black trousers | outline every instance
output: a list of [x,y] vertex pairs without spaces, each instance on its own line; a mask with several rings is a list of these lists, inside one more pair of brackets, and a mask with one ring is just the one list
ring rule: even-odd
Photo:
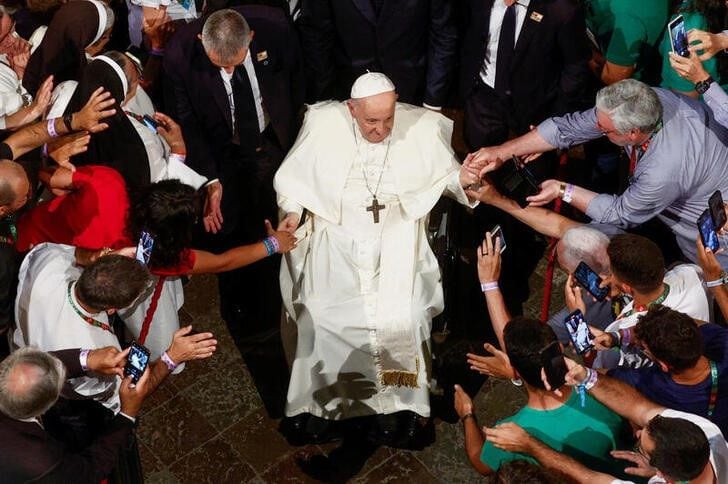
[[[537,236],[533,230],[500,210],[480,203],[471,216],[463,211],[461,233],[463,246],[473,248],[482,242],[486,231],[491,231],[495,225],[500,225],[508,246],[502,257],[502,266],[500,284],[508,310],[514,315],[522,314],[522,304],[529,296],[529,278],[541,257],[545,246],[543,239]],[[541,121],[524,119],[515,112],[509,99],[497,93],[491,88],[481,82],[472,91],[466,100],[464,114],[464,131],[465,139],[471,151],[487,146],[499,145],[514,136],[520,136],[528,131],[530,125]],[[529,163],[528,167],[539,182],[554,175],[557,159],[552,155],[546,154],[536,161]],[[498,184],[499,172],[491,173],[491,178]]]

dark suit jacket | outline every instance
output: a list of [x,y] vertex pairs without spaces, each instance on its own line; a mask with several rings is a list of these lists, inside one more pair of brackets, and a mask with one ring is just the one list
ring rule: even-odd
[[[59,483],[98,483],[112,471],[118,459],[119,450],[126,443],[134,425],[129,419],[120,415],[115,416],[101,437],[81,453],[74,454],[67,452],[62,444],[51,437],[38,423],[17,421],[0,413],[0,479],[1,483],[14,483],[32,481]],[[82,375],[79,359],[79,349],[51,352],[63,361],[67,369],[67,377],[71,378]]]
[[[164,61],[165,77],[165,103],[171,114],[181,125],[187,147],[187,162],[202,175],[212,178],[218,178],[233,136],[232,120],[226,91],[218,68],[210,62],[197,36],[201,32],[205,19],[199,19],[180,28],[168,44]],[[250,46],[249,54],[253,61],[264,104],[276,135],[284,150],[289,149],[298,133],[298,114],[303,104],[304,90],[303,70],[300,60],[300,44],[284,12],[278,8],[256,5],[233,7],[245,17],[255,34]]]
[[315,101],[333,98],[348,99],[352,82],[367,70],[383,72],[393,80],[401,101],[416,104],[425,103],[442,106],[446,98],[456,55],[457,30],[452,17],[452,0],[385,0],[379,18],[375,14],[371,0],[302,0],[300,16],[297,21],[304,53],[309,84],[309,99]]
[[[536,123],[550,116],[562,114],[585,108],[591,101],[588,94],[590,74],[587,63],[590,56],[583,13],[574,0],[531,0],[515,49],[514,58],[511,64],[510,83],[512,90],[512,101],[515,114],[527,128],[529,123]],[[491,9],[494,0],[468,0],[463,17],[466,23],[465,37],[463,41],[461,63],[460,91],[465,102],[475,86],[480,82],[479,74],[485,55],[488,36]]]

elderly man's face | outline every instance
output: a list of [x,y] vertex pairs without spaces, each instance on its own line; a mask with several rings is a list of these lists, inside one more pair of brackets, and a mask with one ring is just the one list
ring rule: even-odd
[[348,105],[352,116],[355,120],[363,137],[368,141],[372,143],[379,143],[389,136],[392,130],[394,120],[395,108],[397,97],[396,93],[392,92],[387,92],[365,98],[349,101]]
[[618,146],[627,146],[633,144],[632,136],[628,133],[623,133],[617,130],[609,116],[605,113],[597,109],[597,128],[613,143]]

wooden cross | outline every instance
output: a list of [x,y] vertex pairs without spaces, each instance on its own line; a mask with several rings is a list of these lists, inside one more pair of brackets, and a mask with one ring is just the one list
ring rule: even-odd
[[379,211],[387,207],[383,204],[381,205],[380,206],[376,197],[374,197],[370,206],[366,207],[366,210],[372,212],[373,218],[374,223],[379,223]]

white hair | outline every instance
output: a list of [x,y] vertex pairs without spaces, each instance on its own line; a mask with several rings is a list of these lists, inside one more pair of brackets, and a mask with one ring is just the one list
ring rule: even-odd
[[559,243],[560,244],[559,261],[562,266],[571,272],[578,266],[579,262],[583,261],[591,268],[598,273],[605,273],[609,271],[609,263],[605,253],[610,240],[605,234],[597,230],[586,225],[581,225],[570,229],[565,232]]
[[638,129],[644,133],[650,133],[656,128],[662,118],[663,109],[659,98],[653,89],[645,83],[632,79],[626,79],[603,88],[597,93],[596,102],[596,108],[609,116],[615,127],[621,133],[626,133],[634,129]]
[[201,34],[201,40],[206,53],[214,52],[225,64],[236,57],[242,49],[247,49],[250,42],[250,28],[244,17],[236,11],[231,9],[224,9],[216,12],[209,16],[205,22]]

